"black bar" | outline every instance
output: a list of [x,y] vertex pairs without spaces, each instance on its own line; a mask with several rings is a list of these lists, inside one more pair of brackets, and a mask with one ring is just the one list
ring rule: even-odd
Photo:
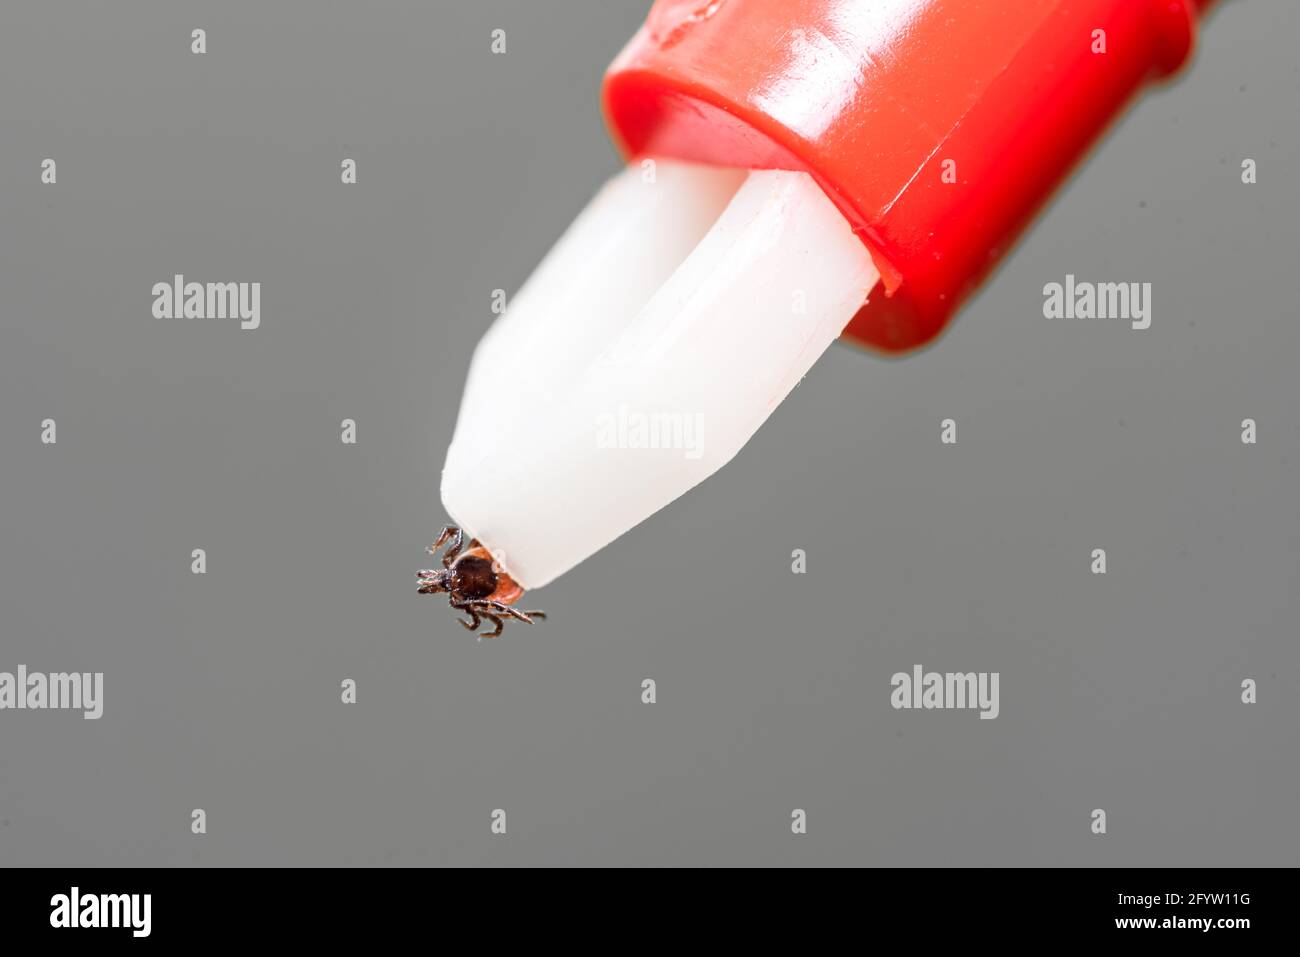
[[[1179,946],[1197,939],[1230,945],[1259,933],[1290,936],[1286,912],[1296,878],[1290,869],[1061,869],[829,870],[815,874],[685,871],[667,876],[648,871],[599,877],[576,872],[558,876],[526,871],[195,869],[1,869],[0,922],[6,943],[36,939],[44,943],[232,942],[291,941],[398,943],[417,933],[450,942],[464,932],[488,945],[500,933],[536,928],[538,947],[564,928],[593,941],[598,927],[613,933],[607,944],[617,946],[689,925],[742,938],[789,931],[817,938],[847,934],[861,942],[901,935],[927,947],[937,941],[1071,942],[1101,938]],[[79,922],[117,922],[117,927],[53,926],[69,924],[75,887]]]

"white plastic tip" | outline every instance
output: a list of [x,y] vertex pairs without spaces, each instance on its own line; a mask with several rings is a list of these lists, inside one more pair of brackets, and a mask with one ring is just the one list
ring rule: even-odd
[[525,589],[547,584],[718,470],[735,455],[846,326],[879,278],[868,253],[834,205],[805,172],[741,171],[658,161],[653,178],[632,165],[602,187],[477,346],[442,479],[442,503],[453,520],[484,544]]

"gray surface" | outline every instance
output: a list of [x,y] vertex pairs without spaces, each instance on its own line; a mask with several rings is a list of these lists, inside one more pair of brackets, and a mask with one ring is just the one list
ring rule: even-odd
[[[600,72],[645,12],[642,2],[467,4],[5,4],[0,15],[0,244],[4,296],[0,380],[0,668],[105,671],[105,716],[0,711],[0,862],[7,864],[1295,864],[1297,857],[1297,643],[1300,572],[1300,324],[1296,319],[1297,6],[1287,0],[1229,3],[1211,19],[1194,70],[1129,114],[937,347],[900,362],[835,348],[730,467],[535,597],[553,620],[477,645],[410,578],[441,519],[438,478],[471,349],[488,322],[490,290],[515,288],[616,162],[595,104]],[[1041,287],[1066,275],[1154,283],[1153,329],[1043,320]],[[179,270],[195,279],[262,281],[262,328],[152,318],[150,286]],[[1001,672],[1001,716],[891,710],[889,676],[912,667]],[[359,160],[359,185],[338,184],[342,157]],[[959,420],[958,446],[939,445],[941,418]],[[1241,157],[1259,160],[1259,184],[1239,184]],[[1108,549],[1108,576],[1089,574],[1089,551]],[[1243,447],[1238,423],[1257,418],[1261,443]],[[809,834],[790,835],[791,808],[808,809]],[[487,33],[506,28],[510,52],[492,57]],[[1109,834],[1089,834],[1091,808],[1108,810]],[[209,53],[189,54],[192,27],[208,29]],[[342,418],[359,421],[359,445],[339,443]],[[1239,703],[1243,677],[1259,680],[1259,704]],[[44,156],[58,160],[58,185],[38,183]],[[209,574],[190,574],[193,547],[208,549]],[[193,807],[208,811],[209,834],[190,835]],[[794,547],[808,549],[809,574],[790,574]],[[58,419],[58,445],[38,442],[45,417]],[[640,703],[641,678],[658,680],[658,704]],[[509,812],[506,837],[488,831],[495,807]],[[357,705],[338,701],[345,676],[359,682]]]

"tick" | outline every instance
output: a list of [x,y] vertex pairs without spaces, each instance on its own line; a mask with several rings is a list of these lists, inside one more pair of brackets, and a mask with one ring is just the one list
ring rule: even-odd
[[476,631],[484,618],[495,626],[494,630],[480,633],[479,637],[495,638],[503,632],[503,618],[512,618],[528,623],[547,617],[543,611],[522,611],[511,607],[526,591],[492,557],[486,548],[476,539],[471,539],[462,554],[464,532],[457,526],[446,526],[436,541],[426,550],[434,556],[443,545],[448,544],[441,557],[443,569],[424,569],[416,572],[420,594],[448,593],[450,606],[467,614],[469,619],[458,619],[467,630]]

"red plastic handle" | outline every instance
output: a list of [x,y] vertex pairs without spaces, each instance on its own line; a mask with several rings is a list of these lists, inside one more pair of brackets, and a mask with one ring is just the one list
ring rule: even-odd
[[865,344],[891,351],[913,348],[934,338],[961,302],[1000,259],[1030,218],[1112,118],[1148,79],[1172,72],[1185,61],[1193,44],[1196,13],[1207,0],[661,0],[606,74],[603,97],[607,119],[619,147],[629,156],[649,154],[720,165],[808,170],[838,206],[873,254],[887,292],[861,309],[845,332]]

